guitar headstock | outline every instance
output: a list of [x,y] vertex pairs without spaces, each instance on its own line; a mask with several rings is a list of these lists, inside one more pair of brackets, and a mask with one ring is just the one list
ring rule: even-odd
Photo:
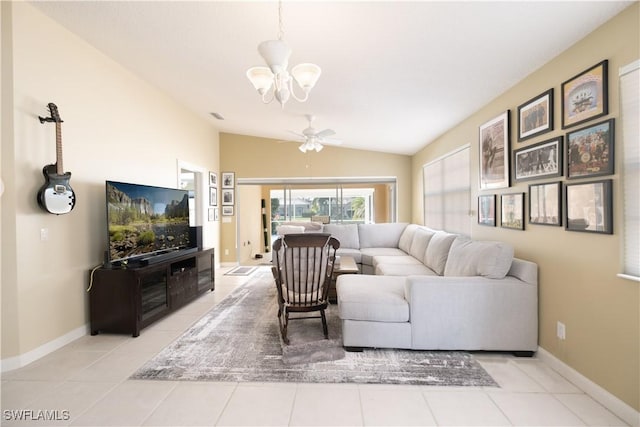
[[48,106],[49,109],[51,114],[51,118],[52,118],[54,122],[59,123],[63,122],[62,121],[59,114],[57,106],[53,103],[49,103]]
[[49,122],[62,123],[63,121],[60,117],[57,107],[54,103],[50,103],[49,102],[48,107],[50,111],[51,117],[46,117],[46,118],[39,116],[40,123]]

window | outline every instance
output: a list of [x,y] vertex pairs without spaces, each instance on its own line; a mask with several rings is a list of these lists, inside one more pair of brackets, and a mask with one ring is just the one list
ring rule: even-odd
[[467,235],[471,233],[470,206],[470,147],[467,145],[423,166],[424,191],[424,224],[429,227]]
[[338,185],[332,188],[304,188],[294,189],[288,188],[276,190],[271,190],[272,208],[272,220],[277,222],[282,221],[310,221],[312,216],[328,216],[332,223],[373,223],[375,188],[344,188]]
[[620,102],[622,137],[623,163],[622,177],[624,208],[623,231],[624,251],[623,262],[623,277],[638,281],[640,281],[640,157],[640,128],[639,124],[640,110],[639,104],[640,82],[640,60],[620,69]]

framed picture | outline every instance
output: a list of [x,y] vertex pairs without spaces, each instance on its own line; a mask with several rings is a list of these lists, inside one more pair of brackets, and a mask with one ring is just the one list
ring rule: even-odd
[[509,126],[509,116],[510,110],[508,110],[479,127],[479,150],[480,156],[479,181],[481,190],[502,188],[509,187],[509,137],[510,133]]
[[218,221],[219,219],[219,209],[220,208],[216,207],[214,209],[214,221]]
[[217,174],[214,172],[209,172],[209,186],[217,187]]
[[222,188],[234,188],[235,186],[235,173],[233,172],[223,172],[222,175]]
[[222,189],[222,204],[223,206],[228,205],[234,205],[234,190],[232,189]]
[[480,195],[478,198],[478,224],[483,225],[492,226],[496,226],[496,215],[495,211],[496,205],[496,197],[494,193],[490,195]]
[[210,187],[209,204],[211,206],[217,206],[217,188],[215,187]]
[[562,97],[562,128],[568,128],[604,115],[608,114],[608,61],[605,60],[584,71],[563,83],[561,87]]
[[215,209],[218,209],[216,208],[209,208],[208,211],[208,221],[210,222],[215,220]]
[[222,206],[222,215],[225,216],[232,216],[234,213],[234,207],[232,206]]
[[607,234],[613,234],[612,197],[612,179],[591,182],[570,184],[565,184],[565,198],[566,202],[565,213],[565,229],[571,231],[577,231]]
[[611,119],[571,132],[567,133],[567,179],[591,177],[602,175],[609,175],[614,173],[614,139],[615,119]]
[[520,149],[514,151],[514,179],[516,182],[534,179],[562,176],[562,149],[563,136],[548,140]]
[[524,230],[524,193],[513,193],[511,194],[505,194],[501,195],[501,227],[520,230]]
[[535,97],[518,107],[517,112],[518,116],[518,141],[522,141],[553,130],[553,88]]
[[562,226],[561,207],[562,184],[559,180],[558,182],[539,184],[533,184],[529,185],[529,224],[535,224],[557,226]]

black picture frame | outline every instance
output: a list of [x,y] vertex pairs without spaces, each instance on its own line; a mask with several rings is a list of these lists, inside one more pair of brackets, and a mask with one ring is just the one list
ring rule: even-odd
[[505,228],[519,230],[524,230],[524,225],[525,221],[524,216],[524,207],[525,193],[511,193],[507,194],[502,194],[501,197],[500,215],[501,221],[500,227]]
[[554,226],[562,226],[562,181],[534,184],[529,184],[529,223],[532,224]]
[[563,176],[563,136],[558,137],[537,143],[514,151],[513,156],[514,181],[518,182],[536,179]]
[[554,125],[553,121],[554,115],[553,109],[554,103],[554,89],[552,88],[524,103],[517,108],[518,128],[518,141],[521,142],[539,135],[552,131]]
[[604,60],[580,73],[568,80],[562,83],[561,89],[562,97],[562,129],[569,128],[608,114],[608,60]]
[[217,188],[215,187],[209,187],[210,192],[209,197],[209,205],[212,206],[217,206]]
[[481,190],[504,188],[509,187],[510,183],[509,165],[510,157],[510,110],[509,109],[480,126],[479,131],[479,184]]
[[478,195],[478,224],[488,226],[496,226],[496,194],[491,194],[487,195]]
[[222,215],[225,216],[233,216],[234,214],[234,206],[222,206]]
[[613,118],[567,133],[566,138],[566,154],[567,162],[566,173],[567,179],[573,179],[593,177],[605,175],[610,175],[614,173],[615,154],[614,151],[615,129],[615,120]]
[[612,189],[613,187],[611,178],[603,180],[577,183],[565,183],[565,230],[572,231],[606,234],[613,234],[613,198]]
[[234,188],[235,186],[235,173],[233,172],[223,172],[222,175],[222,188]]
[[217,174],[214,172],[209,172],[209,186],[212,186],[217,187]]
[[234,189],[229,189],[223,188],[222,191],[222,205],[225,206],[233,206],[235,201],[235,198]]

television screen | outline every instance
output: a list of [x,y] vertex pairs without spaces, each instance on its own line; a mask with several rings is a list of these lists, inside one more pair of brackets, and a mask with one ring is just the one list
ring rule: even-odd
[[172,251],[191,247],[189,220],[189,196],[187,190],[183,190],[111,181],[106,181],[106,195],[109,251],[108,252],[109,262],[119,261]]

